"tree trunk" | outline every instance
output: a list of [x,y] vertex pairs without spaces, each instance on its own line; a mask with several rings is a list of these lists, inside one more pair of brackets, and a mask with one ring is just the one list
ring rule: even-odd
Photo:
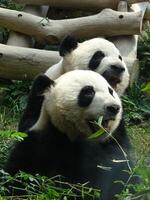
[[60,61],[60,57],[58,53],[59,52],[53,51],[40,50],[29,48],[17,47],[0,44],[0,78],[10,79],[17,80],[30,80],[34,78],[37,74],[44,72],[51,66],[56,63]]
[[127,35],[140,34],[142,25],[142,12],[130,12],[132,13],[124,12],[120,12],[114,11],[110,9],[106,9],[102,11],[98,14],[86,17],[82,17],[73,19],[57,20],[53,20],[36,16],[22,12],[1,8],[0,9],[0,25],[9,29],[20,32],[32,36],[36,38],[45,39],[48,43],[56,42],[60,41],[65,36],[69,34],[77,38],[85,38],[83,39],[90,38],[100,36],[108,36],[123,35]]

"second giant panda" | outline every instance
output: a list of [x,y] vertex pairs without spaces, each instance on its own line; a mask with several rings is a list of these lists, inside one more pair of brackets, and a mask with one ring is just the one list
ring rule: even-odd
[[85,41],[81,43],[78,43],[73,37],[69,36],[67,36],[62,42],[60,45],[59,52],[62,57],[62,60],[58,63],[49,68],[46,72],[46,75],[53,80],[57,78],[62,74],[68,71],[79,69],[86,70],[91,70],[96,72],[102,75],[109,83],[115,90],[120,97],[125,91],[129,83],[129,73],[125,63],[119,51],[112,42],[109,41],[103,38],[96,38]]
[[[72,183],[88,183],[87,186],[100,189],[102,190],[102,200],[113,200],[115,199],[114,195],[121,192],[123,188],[122,184],[114,183],[115,180],[119,180],[125,182],[129,179],[129,174],[124,172],[129,170],[126,162],[113,162],[113,160],[124,160],[124,156],[117,143],[113,140],[108,143],[101,142],[101,138],[94,140],[89,140],[88,137],[94,132],[98,130],[98,127],[93,124],[100,116],[103,116],[102,126],[112,135],[120,122],[122,114],[122,107],[120,99],[116,93],[102,76],[95,72],[80,70],[74,70],[63,75],[54,81],[50,80],[46,75],[40,75],[35,80],[29,97],[30,101],[29,101],[25,112],[28,113],[25,120],[29,122],[33,107],[29,104],[39,95],[43,97],[43,102],[40,115],[35,124],[28,129],[28,125],[26,123],[26,132],[28,136],[22,141],[17,143],[11,153],[5,168],[6,171],[12,175],[16,174],[19,170],[30,173],[44,175],[50,177],[60,174],[65,178],[65,181]],[[99,167],[101,166],[110,168],[109,171]],[[122,137],[122,142],[126,142],[126,137]],[[35,104],[34,109],[39,106]]]

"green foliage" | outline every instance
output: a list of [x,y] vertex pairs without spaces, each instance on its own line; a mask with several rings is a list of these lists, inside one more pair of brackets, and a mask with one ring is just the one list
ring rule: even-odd
[[15,139],[19,141],[22,141],[26,136],[27,138],[27,134],[25,133],[14,131],[0,131],[0,135],[1,137],[5,137]]
[[[145,166],[144,162],[141,159],[136,165],[136,167],[134,168],[132,173],[131,173],[129,178],[127,182],[126,183],[122,182],[122,183],[124,187],[122,193],[116,195],[117,199],[118,200],[126,200],[124,199],[131,200],[137,199],[140,200],[149,200],[150,198],[150,170],[148,166]],[[134,184],[129,184],[128,181],[137,176],[136,175],[137,173],[140,177],[140,181],[141,180],[139,183],[132,185]],[[135,192],[130,192],[133,191]]]
[[16,4],[11,0],[0,0],[0,7],[2,7],[15,10],[22,10],[23,7],[18,4]]
[[14,108],[9,108],[9,107],[7,108],[6,106],[2,105],[0,108],[0,130],[16,130],[16,126],[17,127],[19,114],[14,112],[13,109]]
[[4,166],[6,159],[7,161],[8,155],[9,149],[10,149],[13,143],[13,140],[9,138],[1,137],[0,138],[0,169]]
[[150,93],[150,81],[142,90],[143,92],[147,92]]
[[6,43],[6,42],[8,38],[9,31],[5,28],[0,27],[0,42],[2,43]]
[[144,158],[145,162],[145,165],[149,165],[150,163],[150,145],[150,125],[147,123],[143,124],[142,125],[142,126],[137,125],[131,126],[127,128],[128,134],[129,134],[131,143],[134,150],[133,152],[132,150],[133,157],[135,160],[139,159]]
[[[50,178],[43,176],[39,176],[38,174],[34,176],[23,172],[20,172],[13,177],[8,174],[2,170],[0,170],[0,193],[1,197],[5,197],[5,195],[8,191],[7,184],[12,185],[13,190],[17,189],[24,193],[22,196],[10,196],[6,198],[8,199],[15,200],[19,198],[21,199],[48,200],[68,200],[72,197],[76,198],[79,197],[84,200],[85,196],[91,198],[89,199],[93,200],[100,197],[100,190],[95,189],[87,187],[87,183],[83,184],[71,184],[67,182],[64,182],[62,176],[57,176]],[[123,200],[127,199],[132,200],[132,199],[149,200],[150,196],[150,172],[149,167],[145,166],[143,161],[139,161],[131,174],[129,171],[130,175],[129,179],[125,183],[118,180],[113,184],[121,184],[124,186],[121,194],[116,194],[117,200]],[[128,181],[135,177],[137,172],[140,176],[142,182],[133,185],[128,183]]]
[[28,81],[16,81],[10,84],[2,84],[1,82],[1,90],[3,90],[3,93],[4,97],[2,101],[2,106],[9,108],[11,112],[16,114],[17,113],[21,113],[24,108],[25,108],[27,100],[27,97],[30,90],[29,88],[31,83]]
[[144,36],[141,37],[138,45],[138,57],[140,61],[140,75],[139,79],[140,83],[145,84],[150,81],[150,75],[149,71],[150,65],[150,28],[148,27],[145,31],[145,32]]
[[[100,197],[100,190],[93,189],[86,186],[88,184],[71,184],[63,181],[61,176],[57,176],[50,178],[43,176],[39,176],[38,174],[34,176],[31,175],[23,172],[20,172],[13,177],[8,174],[2,170],[0,170],[0,178],[1,176],[0,185],[0,194],[3,198],[8,191],[6,184],[7,185],[11,185],[14,190],[16,189],[25,194],[21,196],[18,197],[21,198],[39,200],[69,200],[71,196],[75,198],[80,196],[82,200],[85,196],[86,194],[92,200],[93,198],[93,200],[97,197],[101,198]],[[11,197],[7,197],[7,199],[16,200],[18,196],[9,196]]]
[[1,131],[0,129],[0,169],[3,166],[8,156],[7,153],[8,155],[9,150],[14,142],[14,141],[18,140],[16,141],[22,141],[26,136],[27,138],[27,134],[19,132],[13,131]]
[[127,123],[134,124],[138,124],[143,122],[144,121],[149,119],[150,117],[150,97],[145,94],[143,90],[142,92],[142,87],[136,84],[135,84],[130,88],[129,87],[128,91],[127,95],[123,96],[123,99],[122,97],[124,108],[125,118],[127,122]]

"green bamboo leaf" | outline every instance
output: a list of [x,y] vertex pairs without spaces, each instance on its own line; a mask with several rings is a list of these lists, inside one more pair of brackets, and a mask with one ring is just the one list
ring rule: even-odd
[[97,121],[93,122],[94,123],[99,126],[99,130],[88,137],[88,139],[91,139],[89,140],[93,139],[97,139],[98,138],[105,133],[105,131],[102,126],[102,124],[103,116],[100,116]]
[[88,139],[92,140],[90,139],[96,139],[100,137],[101,135],[105,133],[106,132],[102,129],[99,130],[88,137]]

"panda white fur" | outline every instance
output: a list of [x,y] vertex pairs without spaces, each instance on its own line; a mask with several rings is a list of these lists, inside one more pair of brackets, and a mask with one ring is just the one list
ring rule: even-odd
[[[122,115],[122,111],[121,102],[118,96],[112,89],[104,78],[98,74],[89,71],[77,70],[78,71],[68,73],[58,78],[55,82],[56,86],[51,88],[49,92],[45,93],[45,99],[42,107],[41,114],[38,121],[32,128],[39,130],[43,126],[45,127],[46,122],[46,118],[50,118],[52,123],[61,131],[68,135],[69,139],[76,137],[77,132],[82,134],[85,133],[89,134],[91,131],[85,122],[86,120],[92,121],[96,121],[100,115],[105,117],[105,110],[110,104],[110,110],[115,111],[116,108],[120,110],[116,117],[110,121],[107,128],[109,132],[113,132],[117,127],[120,121]],[[111,113],[105,118],[111,118]],[[83,94],[79,94],[83,89]],[[48,116],[45,115],[48,113]]]
[[91,39],[81,43],[77,43],[77,42],[73,37],[69,36],[67,36],[61,43],[59,51],[61,56],[63,57],[61,61],[57,64],[51,67],[46,71],[46,75],[53,80],[57,78],[62,74],[68,71],[74,70],[77,69],[87,70],[91,70],[95,71],[105,77],[105,78],[109,83],[115,90],[120,97],[125,91],[129,83],[129,75],[128,70],[125,63],[122,58],[119,51],[112,42],[109,42],[108,40],[101,38],[97,38]]
[[[36,104],[32,105],[32,99],[34,103],[37,96],[43,97],[43,102],[40,116],[34,126],[26,130],[27,135],[29,136],[22,141],[18,142],[11,153],[5,168],[6,171],[13,175],[20,170],[34,174],[45,175],[51,177],[60,174],[64,177],[65,181],[72,183],[83,183],[88,182],[87,186],[97,188],[102,190],[102,200],[114,200],[114,194],[121,192],[122,188],[122,184],[115,184],[114,181],[119,180],[126,182],[128,179],[129,174],[124,171],[128,169],[126,162],[118,163],[114,163],[113,160],[124,160],[124,156],[115,141],[111,141],[107,143],[103,143],[100,139],[94,141],[86,139],[89,135],[96,131],[97,127],[93,126],[92,122],[96,120],[99,116],[103,116],[103,125],[112,135],[120,122],[122,111],[121,101],[116,93],[102,76],[94,72],[86,70],[74,70],[63,75],[55,81],[51,81],[46,75],[40,75],[35,80],[29,97],[30,101],[29,101],[25,111],[26,115],[25,124],[28,128],[27,122],[33,124],[30,115],[33,109],[36,109]],[[126,133],[120,133],[121,137],[121,145],[126,142]],[[98,167],[98,165],[111,168],[110,172]],[[82,199],[80,196],[78,199]]]

